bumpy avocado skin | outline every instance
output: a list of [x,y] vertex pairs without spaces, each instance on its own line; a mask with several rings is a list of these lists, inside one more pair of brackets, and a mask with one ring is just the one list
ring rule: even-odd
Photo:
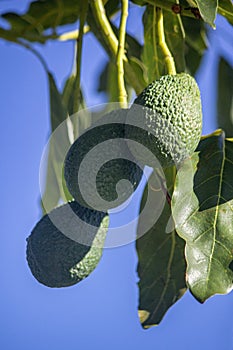
[[[119,109],[111,112],[103,116],[100,121],[94,124],[83,133],[73,144],[69,150],[66,157],[64,167],[64,174],[67,186],[73,197],[82,205],[88,208],[92,208],[96,210],[106,211],[118,206],[128,199],[132,191],[128,191],[129,187],[122,191],[119,197],[116,188],[117,183],[123,179],[128,180],[131,184],[134,191],[136,189],[141,179],[143,172],[136,162],[128,147],[127,143],[124,139],[125,135],[125,122],[128,110],[126,109]],[[80,167],[85,159],[88,159],[85,175],[79,179]],[[93,183],[89,175],[94,173],[97,167],[99,171]],[[94,156],[90,154],[98,145],[103,148]],[[99,199],[98,196],[105,201],[104,205]],[[105,160],[110,153],[110,160]],[[91,201],[87,201],[88,195]],[[116,146],[115,142],[120,142]]]
[[[166,75],[148,85],[136,99],[130,109],[128,116],[128,120],[132,125],[135,115],[138,120],[142,120],[140,128],[134,127],[127,128],[126,136],[142,143],[157,157],[162,167],[167,167],[173,165],[178,165],[195,151],[200,139],[202,128],[202,111],[200,95],[200,91],[194,78],[185,73],[174,75]],[[140,162],[150,163],[146,165],[154,166],[152,159],[145,159],[145,155],[130,148],[132,152]]]
[[[57,208],[42,218],[37,224],[30,235],[27,239],[27,252],[26,250],[28,264],[33,275],[39,282],[49,287],[65,287],[73,285],[85,278],[94,270],[102,255],[102,250],[108,226],[108,215],[85,208],[81,207],[78,203],[74,201]],[[69,209],[83,221],[93,226],[89,232],[79,232],[80,228],[76,221],[70,213]],[[79,243],[79,239],[85,239],[86,236],[91,246]],[[62,224],[63,230],[56,226],[56,221]],[[71,233],[74,240],[68,237],[64,232]]]

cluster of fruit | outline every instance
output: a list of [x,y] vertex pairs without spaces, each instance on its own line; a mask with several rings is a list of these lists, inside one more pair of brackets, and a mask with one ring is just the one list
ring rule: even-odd
[[[104,116],[98,124],[93,125],[88,129],[73,143],[66,157],[64,171],[66,183],[74,201],[55,209],[43,217],[35,227],[27,240],[27,258],[30,269],[38,281],[50,287],[62,287],[72,285],[87,277],[96,266],[101,256],[109,221],[107,211],[123,203],[137,187],[141,179],[144,165],[148,165],[154,168],[158,165],[164,168],[175,165],[179,166],[183,160],[193,154],[201,137],[202,119],[200,93],[194,78],[185,73],[175,75],[165,75],[145,88],[129,109],[116,110]],[[116,192],[116,185],[124,178],[129,181]]]

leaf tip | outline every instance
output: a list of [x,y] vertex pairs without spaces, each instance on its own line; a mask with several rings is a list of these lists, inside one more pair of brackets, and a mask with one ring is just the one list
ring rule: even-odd
[[[143,324],[149,317],[150,313],[148,311],[144,310],[138,310],[138,316],[141,324]],[[145,326],[145,328],[147,327],[148,329],[148,326]]]

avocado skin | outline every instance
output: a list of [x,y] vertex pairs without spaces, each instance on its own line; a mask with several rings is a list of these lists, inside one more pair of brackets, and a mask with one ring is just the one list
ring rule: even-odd
[[[150,150],[164,168],[168,167],[174,164],[178,166],[183,160],[193,154],[200,140],[202,128],[202,111],[200,95],[200,91],[194,78],[185,73],[174,75],[166,75],[148,85],[135,100],[129,111],[127,118],[128,123],[131,124],[137,119],[137,123],[133,126],[126,129],[126,137],[142,143],[146,148]],[[154,166],[153,157],[145,157],[145,153],[140,152],[137,148],[129,148],[139,162],[150,166]]]
[[[77,283],[89,275],[98,263],[102,254],[102,248],[99,246],[92,247],[78,242],[78,240],[83,234],[83,237],[88,236],[87,240],[91,245],[99,231],[99,236],[98,243],[103,245],[106,234],[107,227],[100,232],[99,227],[107,217],[106,213],[98,212],[83,207],[78,203],[73,201],[55,209],[41,219],[34,228],[31,234],[27,239],[27,247],[26,252],[28,264],[31,271],[35,278],[41,283],[49,287],[65,287],[73,285]],[[67,215],[69,213],[69,209],[83,221],[93,226],[92,232],[79,232],[80,228],[77,226],[77,222]],[[71,239],[59,230],[54,223],[58,219],[65,228],[71,232],[75,240]]]
[[[64,175],[68,189],[74,198],[82,205],[88,208],[93,208],[97,210],[106,211],[118,206],[127,200],[132,193],[127,190],[123,191],[118,199],[116,188],[116,184],[123,179],[127,179],[132,185],[134,191],[136,189],[141,179],[143,171],[136,162],[128,147],[127,143],[124,139],[125,135],[125,122],[128,109],[119,109],[111,112],[103,116],[100,121],[94,124],[89,128],[73,143],[68,152],[65,160],[64,169]],[[78,181],[78,177],[80,166],[86,155],[99,144],[106,141],[108,150],[112,150],[114,158],[106,162],[104,151],[100,153],[93,160],[90,156],[89,166],[86,172],[86,177],[82,181],[82,192]],[[96,179],[96,183],[94,185],[89,179],[88,174],[93,172],[95,162],[100,166]],[[95,186],[99,195],[105,202],[104,208],[95,194]],[[91,198],[93,205],[90,205],[83,196],[82,193],[88,194]],[[118,146],[113,145],[114,140],[118,140],[121,139],[121,144]]]

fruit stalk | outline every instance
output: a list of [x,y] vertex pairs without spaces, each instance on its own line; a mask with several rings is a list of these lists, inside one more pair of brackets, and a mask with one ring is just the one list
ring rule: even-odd
[[159,45],[161,48],[162,52],[164,56],[165,62],[167,68],[168,74],[173,75],[177,74],[176,73],[176,71],[174,59],[166,43],[164,31],[163,16],[163,12],[161,8],[157,8],[157,21],[158,39]]
[[122,0],[121,3],[122,4],[121,17],[120,23],[119,34],[118,48],[116,60],[117,72],[117,79],[118,87],[119,99],[120,107],[123,108],[127,108],[127,94],[125,86],[124,77],[124,56],[125,46],[126,26],[128,14],[128,0]]

